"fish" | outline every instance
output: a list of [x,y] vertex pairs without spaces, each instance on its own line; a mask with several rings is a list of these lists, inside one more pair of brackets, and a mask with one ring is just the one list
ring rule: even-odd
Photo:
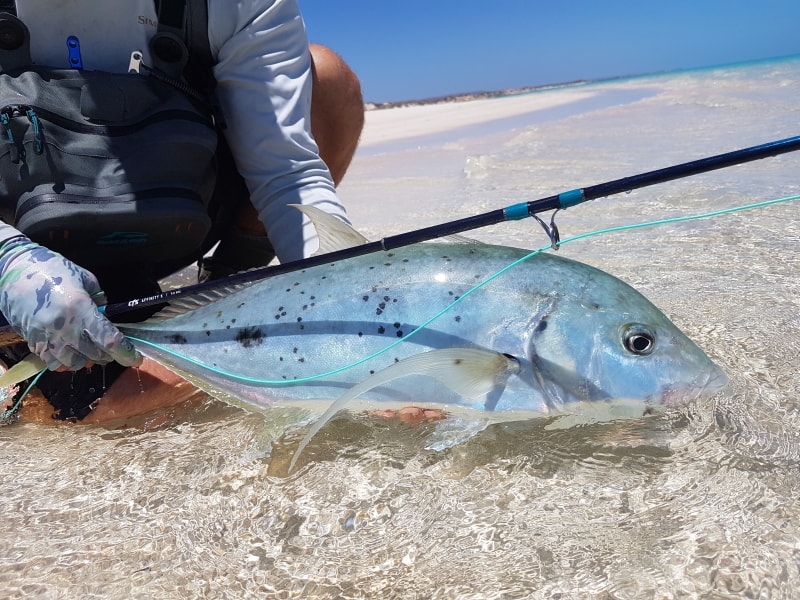
[[[581,403],[633,402],[640,411],[692,401],[724,390],[728,377],[708,356],[643,295],[621,280],[595,267],[553,254],[460,239],[455,241],[427,242],[340,260],[260,280],[193,310],[156,321],[120,325],[145,354],[191,378],[216,396],[219,392],[265,408],[286,401],[321,399],[361,398],[391,405],[426,404],[491,413],[553,414]],[[320,234],[322,253],[367,240],[344,223],[305,207]]]
[[[727,387],[727,374],[654,305],[630,285],[598,268],[554,254],[461,239],[421,243],[339,260],[266,278],[236,289],[224,290],[200,307],[183,311],[180,306],[149,321],[118,325],[145,355],[155,359],[217,398],[251,407],[304,406],[321,416],[307,435],[309,439],[329,417],[357,398],[365,407],[432,406],[453,414],[481,415],[489,421],[575,413],[601,407],[613,416],[636,415],[714,395]],[[320,234],[321,253],[367,241],[337,219],[309,213]]]

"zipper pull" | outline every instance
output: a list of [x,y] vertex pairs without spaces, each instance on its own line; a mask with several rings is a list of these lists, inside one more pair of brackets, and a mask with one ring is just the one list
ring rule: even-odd
[[131,54],[128,70],[128,73],[140,73],[140,69],[142,64],[142,60],[143,56],[141,50],[134,50]]
[[40,122],[32,108],[26,109],[26,114],[33,127],[34,147],[34,152],[38,155],[43,153],[43,149],[44,143],[41,131]]
[[4,109],[2,113],[0,113],[0,128],[4,137],[8,140],[9,150],[9,155],[12,162],[16,164],[20,162],[20,155],[19,150],[15,142],[12,130],[11,131],[8,109]]

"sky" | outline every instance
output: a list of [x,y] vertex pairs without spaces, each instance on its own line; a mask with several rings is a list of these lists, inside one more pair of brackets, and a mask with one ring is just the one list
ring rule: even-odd
[[311,41],[327,45],[339,53],[358,74],[366,102],[384,102],[423,99],[455,94],[554,84],[584,79],[598,79],[734,63],[800,54],[800,0],[349,0],[298,0]]

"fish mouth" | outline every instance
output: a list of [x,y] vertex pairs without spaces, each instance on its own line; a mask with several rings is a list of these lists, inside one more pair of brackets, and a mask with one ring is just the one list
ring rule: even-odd
[[716,368],[707,375],[704,382],[695,380],[692,384],[682,387],[672,389],[668,389],[662,392],[660,399],[661,403],[666,406],[678,406],[683,405],[695,400],[711,397],[727,389],[729,383],[729,379],[727,375],[722,369]]

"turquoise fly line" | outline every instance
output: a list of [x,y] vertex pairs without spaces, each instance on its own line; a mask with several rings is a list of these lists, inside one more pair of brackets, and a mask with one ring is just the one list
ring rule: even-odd
[[[230,380],[266,387],[297,385],[332,376],[362,365],[384,354],[412,337],[458,305],[473,294],[518,265],[551,248],[551,244],[532,251],[477,284],[404,336],[385,347],[361,359],[341,367],[320,374],[289,380],[273,380],[248,377],[213,367],[152,342],[131,336],[129,338],[137,343],[152,347],[164,353]],[[800,199],[800,194],[791,196],[693,215],[675,217],[640,223],[611,227],[575,235],[561,240],[560,245],[592,237],[643,228],[703,219],[771,206]]]

